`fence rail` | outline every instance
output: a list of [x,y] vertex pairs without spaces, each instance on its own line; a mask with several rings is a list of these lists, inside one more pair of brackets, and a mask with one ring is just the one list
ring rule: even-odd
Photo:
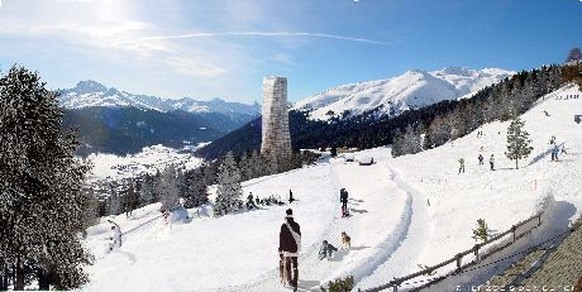
[[[470,249],[464,251],[457,254],[451,258],[435,265],[426,268],[419,271],[402,277],[396,278],[385,284],[372,288],[361,290],[358,291],[372,292],[379,291],[391,288],[395,291],[405,282],[424,275],[430,275],[436,270],[456,262],[456,269],[451,273],[458,273],[470,266],[475,265],[490,256],[504,249],[529,233],[535,228],[539,227],[542,222],[541,218],[543,211],[533,216],[514,225],[509,229],[501,233],[497,234],[483,243],[477,244]],[[499,241],[511,234],[511,240],[500,245],[494,246],[488,249],[483,248]],[[446,275],[441,277],[430,279],[430,282],[426,286],[435,281],[441,280],[449,275]],[[467,264],[463,264],[463,257],[471,256],[470,260]],[[427,278],[415,281],[419,283],[428,282]],[[524,230],[523,226],[531,223],[537,223],[528,227]]]

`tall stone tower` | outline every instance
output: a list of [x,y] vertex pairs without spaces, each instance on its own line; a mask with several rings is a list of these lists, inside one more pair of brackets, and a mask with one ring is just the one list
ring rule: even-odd
[[277,157],[288,156],[292,153],[291,142],[289,127],[289,117],[287,107],[287,81],[286,77],[272,76],[263,77],[263,95],[262,118],[262,136],[261,153],[265,156],[275,156]]

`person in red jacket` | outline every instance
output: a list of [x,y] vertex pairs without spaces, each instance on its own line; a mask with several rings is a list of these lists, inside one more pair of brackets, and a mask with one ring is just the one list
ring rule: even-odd
[[279,247],[278,249],[280,257],[280,274],[282,283],[284,284],[288,283],[293,289],[293,291],[297,291],[298,283],[298,257],[301,246],[301,233],[299,224],[294,221],[292,209],[287,209],[286,212],[285,221],[281,226],[279,236]]

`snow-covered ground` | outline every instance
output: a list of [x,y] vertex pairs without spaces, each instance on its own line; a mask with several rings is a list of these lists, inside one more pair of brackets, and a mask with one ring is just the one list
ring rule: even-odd
[[[419,270],[418,264],[433,265],[473,246],[475,242],[471,237],[478,218],[483,218],[492,230],[500,232],[540,211],[545,197],[553,196],[555,203],[550,206],[543,226],[537,236],[550,237],[567,227],[568,223],[580,216],[582,208],[582,166],[581,162],[582,125],[574,122],[573,114],[582,114],[582,99],[563,99],[572,95],[582,96],[576,87],[566,87],[545,97],[539,104],[522,117],[532,140],[533,151],[528,158],[520,161],[520,169],[514,169],[516,163],[503,156],[506,149],[506,132],[509,122],[487,124],[467,136],[432,150],[391,159],[390,148],[378,148],[355,153],[373,157],[376,164],[361,167],[355,162],[344,162],[341,157],[324,160],[314,166],[244,182],[244,197],[250,192],[261,197],[277,195],[286,200],[289,188],[298,200],[289,205],[264,207],[260,209],[216,218],[195,215],[194,210],[189,210],[194,217],[191,223],[168,226],[159,217],[139,228],[133,228],[159,215],[156,204],[135,211],[133,220],[127,220],[123,215],[113,218],[127,234],[120,249],[109,254],[103,252],[108,230],[106,221],[90,229],[86,243],[96,255],[95,265],[88,267],[92,282],[82,289],[88,291],[285,291],[278,281],[278,234],[286,209],[291,207],[302,232],[302,249],[299,261],[299,287],[305,290],[319,291],[319,286],[340,276],[353,275],[358,288],[376,287],[393,279]],[[341,231],[346,231],[352,238],[352,249],[339,252],[329,261],[316,259],[318,249],[324,238],[339,247]],[[348,190],[350,197],[348,204],[352,217],[340,218],[339,190],[343,187]],[[560,155],[559,162],[550,162],[550,136],[556,136],[557,144],[566,147],[567,154]],[[465,158],[466,172],[458,174],[458,160],[461,156]],[[488,159],[492,153],[495,157],[495,171],[489,171]],[[485,158],[485,165],[478,165],[477,157],[480,152]]]

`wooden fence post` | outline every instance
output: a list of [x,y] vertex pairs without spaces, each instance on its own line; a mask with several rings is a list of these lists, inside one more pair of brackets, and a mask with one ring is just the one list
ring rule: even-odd
[[457,270],[458,271],[460,272],[461,271],[462,261],[462,254],[458,254],[454,257],[456,258]]

